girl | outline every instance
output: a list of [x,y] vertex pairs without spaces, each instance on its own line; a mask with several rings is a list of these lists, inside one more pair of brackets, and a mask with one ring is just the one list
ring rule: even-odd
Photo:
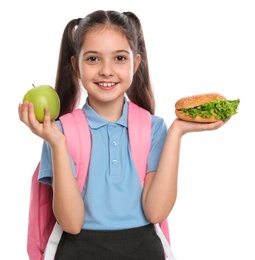
[[[44,122],[41,124],[36,121],[32,104],[27,102],[19,105],[19,119],[30,128],[32,132],[45,140],[43,145],[39,181],[53,185],[53,211],[58,222],[64,230],[56,254],[56,260],[93,260],[98,259],[145,260],[165,260],[164,252],[161,241],[155,233],[153,224],[161,222],[167,218],[173,207],[176,199],[178,168],[181,139],[184,133],[217,129],[223,125],[224,121],[208,124],[202,124],[182,121],[176,118],[168,130],[163,119],[154,115],[155,103],[149,75],[147,56],[143,34],[139,19],[134,13],[128,12],[121,13],[113,11],[97,11],[88,15],[83,19],[75,19],[69,22],[64,30],[60,52],[55,88],[59,95],[61,103],[60,115],[70,112],[76,108],[81,95],[80,86],[84,87],[87,93],[87,100],[83,107],[90,128],[92,141],[91,159],[88,173],[88,177],[81,195],[74,177],[75,169],[72,158],[70,159],[64,134],[62,133],[60,122],[50,121],[50,111],[46,108]],[[128,99],[151,113],[152,127],[152,135],[151,148],[147,163],[147,175],[142,189],[130,152],[127,127],[127,117]]]

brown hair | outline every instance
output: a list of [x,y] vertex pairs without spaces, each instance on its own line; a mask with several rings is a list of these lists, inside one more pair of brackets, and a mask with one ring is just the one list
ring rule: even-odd
[[87,32],[96,26],[103,25],[108,26],[112,26],[123,33],[126,37],[134,54],[140,54],[141,58],[141,62],[135,74],[131,85],[126,94],[130,101],[134,102],[141,107],[147,110],[153,115],[155,111],[155,101],[149,74],[147,54],[145,44],[141,23],[137,16],[131,12],[120,13],[115,11],[105,11],[99,10],[88,15],[82,19],[80,18],[72,20],[67,24],[64,30],[61,43],[59,57],[55,88],[60,98],[61,106],[60,115],[70,112],[76,108],[80,100],[81,94],[81,88],[76,73],[73,69],[71,62],[71,57],[74,56],[78,61],[78,56],[84,41]]

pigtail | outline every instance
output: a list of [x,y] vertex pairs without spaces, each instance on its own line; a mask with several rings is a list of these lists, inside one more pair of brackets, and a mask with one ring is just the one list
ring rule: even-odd
[[70,21],[66,26],[63,33],[62,38],[60,49],[58,64],[56,79],[55,84],[55,88],[59,96],[61,104],[60,112],[59,116],[67,113],[73,111],[76,107],[80,99],[81,94],[81,90],[78,81],[78,79],[74,70],[71,63],[71,57],[75,55],[74,43],[73,41],[75,28],[79,23],[83,19],[79,18]]
[[135,103],[141,107],[147,110],[152,114],[156,113],[155,112],[155,101],[154,94],[152,88],[149,72],[147,53],[145,43],[142,27],[139,19],[134,13],[130,12],[123,12],[129,19],[135,28],[135,34],[137,38],[137,53],[139,53],[141,57],[141,62],[136,73],[133,78],[133,82],[127,92],[127,97],[128,95],[129,100]]

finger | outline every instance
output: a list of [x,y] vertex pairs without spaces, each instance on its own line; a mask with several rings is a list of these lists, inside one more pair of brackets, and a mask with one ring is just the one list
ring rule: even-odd
[[19,104],[18,111],[20,120],[27,125],[29,125],[28,114],[28,103],[26,100],[23,104]]
[[36,121],[37,121],[34,110],[34,106],[32,102],[31,104],[29,101],[28,106],[28,118],[30,123],[34,124],[35,122]]
[[51,120],[49,108],[46,107],[45,110],[44,119],[43,124],[46,125],[50,125]]
[[18,113],[20,121],[21,119],[21,115],[22,111],[21,113],[23,104],[19,104],[18,107]]
[[31,104],[29,101],[28,106],[28,122],[29,126],[33,132],[39,131],[38,130],[40,126],[40,124],[36,118],[34,110],[34,106],[32,102]]
[[227,122],[225,121],[219,120],[221,121],[218,121],[214,123],[209,123],[205,125],[205,129],[203,130],[215,130],[219,128],[225,124]]

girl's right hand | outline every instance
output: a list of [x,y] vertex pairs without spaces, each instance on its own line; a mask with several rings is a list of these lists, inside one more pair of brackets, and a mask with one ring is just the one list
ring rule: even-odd
[[50,114],[49,109],[45,108],[45,115],[43,123],[39,123],[36,118],[35,115],[34,111],[34,107],[32,103],[26,101],[22,104],[19,104],[18,111],[20,120],[29,127],[32,132],[36,135],[42,138],[46,141],[52,146],[53,146],[64,140],[65,138],[63,134],[60,130],[58,126],[55,121],[50,119]]

